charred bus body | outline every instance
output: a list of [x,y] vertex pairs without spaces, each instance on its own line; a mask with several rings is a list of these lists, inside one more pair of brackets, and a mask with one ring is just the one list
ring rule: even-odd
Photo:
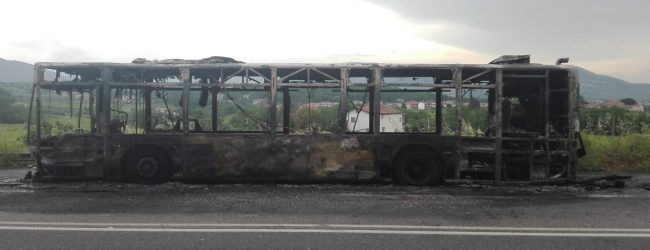
[[[575,177],[577,158],[582,154],[578,122],[578,81],[576,73],[569,66],[539,65],[505,60],[482,65],[312,64],[248,64],[235,61],[190,61],[150,62],[142,60],[134,63],[37,63],[28,136],[31,152],[37,160],[37,178],[83,178],[124,179],[136,182],[154,183],[163,182],[174,176],[186,178],[219,181],[393,181],[413,185],[426,185],[448,180],[533,181],[565,180]],[[417,128],[404,128],[405,121],[412,118],[398,110],[411,107],[386,108],[390,95],[423,96],[427,116]],[[68,133],[54,134],[47,113],[53,108],[47,102],[53,93],[69,96],[69,115],[78,125]],[[325,104],[311,102],[315,90],[333,98],[329,125],[312,123],[314,108]],[[465,112],[481,115],[482,129],[467,133],[468,119]],[[308,117],[307,126],[297,128],[301,116]],[[246,108],[243,101],[257,105],[257,113]],[[307,93],[307,101],[295,98],[298,93]],[[239,127],[232,126],[236,121],[243,121]]]

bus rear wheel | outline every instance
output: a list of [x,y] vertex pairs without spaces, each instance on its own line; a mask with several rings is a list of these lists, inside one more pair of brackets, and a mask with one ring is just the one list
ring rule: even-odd
[[126,177],[131,182],[147,184],[157,184],[167,182],[171,175],[170,163],[164,153],[158,150],[146,149],[136,149],[128,158],[126,167]]
[[400,184],[420,186],[439,184],[442,180],[442,167],[435,153],[430,150],[418,148],[419,149],[413,149],[402,153],[398,158],[394,167],[396,177]]

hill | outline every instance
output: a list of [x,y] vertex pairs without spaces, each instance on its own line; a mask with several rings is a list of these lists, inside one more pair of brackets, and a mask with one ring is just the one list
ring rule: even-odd
[[33,82],[33,65],[19,61],[7,60],[0,58],[0,82]]
[[[582,68],[578,68],[581,82],[581,93],[586,100],[596,100],[619,99],[629,97],[638,100],[643,100],[650,101],[650,84],[638,84],[632,83],[616,78],[609,76],[597,74]],[[33,81],[33,65],[19,61],[7,60],[0,58],[0,82],[17,82],[28,83]],[[53,72],[46,72],[46,74],[53,74]]]
[[581,84],[580,88],[581,94],[586,100],[597,100],[620,99],[628,97],[641,101],[641,100],[650,101],[650,84],[632,83],[616,78],[609,76],[597,74],[582,68],[578,69]]

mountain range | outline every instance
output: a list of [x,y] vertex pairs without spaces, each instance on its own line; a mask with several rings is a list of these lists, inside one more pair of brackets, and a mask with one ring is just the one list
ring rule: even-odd
[[[583,68],[578,68],[581,83],[580,87],[581,95],[587,100],[604,100],[628,98],[632,98],[639,101],[650,101],[650,84],[632,83],[613,77],[605,75],[601,75],[587,70]],[[4,59],[0,58],[0,82],[23,82],[28,83],[33,81],[33,65],[23,62]]]
[[632,83],[610,76],[597,74],[582,68],[578,68],[578,71],[580,79],[580,94],[587,100],[608,100],[615,99],[632,98],[639,101],[650,101],[650,84],[640,83]]

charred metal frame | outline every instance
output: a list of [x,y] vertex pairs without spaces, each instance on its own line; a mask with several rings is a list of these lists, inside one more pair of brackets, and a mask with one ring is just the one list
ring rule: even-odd
[[[146,64],[92,63],[36,63],[35,68],[34,89],[35,123],[30,112],[29,130],[31,134],[32,123],[36,126],[35,137],[29,136],[32,153],[37,157],[39,171],[46,175],[53,175],[50,167],[44,165],[41,161],[53,149],[42,144],[41,117],[41,89],[63,89],[68,90],[95,89],[97,96],[91,96],[91,109],[93,136],[101,137],[101,147],[97,152],[101,164],[92,167],[102,169],[100,178],[121,178],[123,158],[129,151],[125,148],[144,143],[142,139],[131,139],[127,136],[112,134],[109,127],[111,116],[111,88],[130,88],[143,90],[144,130],[152,136],[156,136],[151,127],[151,91],[158,88],[174,88],[182,91],[182,128],[178,145],[164,146],[165,150],[170,148],[170,160],[178,165],[181,172],[191,169],[193,141],[199,140],[189,129],[190,91],[208,87],[212,98],[212,131],[217,133],[217,93],[225,91],[268,91],[268,130],[258,136],[273,144],[288,133],[290,99],[288,95],[289,88],[335,88],[339,94],[338,133],[329,137],[339,140],[353,139],[363,141],[367,139],[375,173],[371,179],[391,179],[391,166],[396,156],[406,148],[415,145],[427,147],[443,157],[448,180],[462,180],[467,173],[476,170],[464,163],[470,154],[487,158],[491,163],[491,181],[511,181],[507,174],[514,164],[521,168],[523,163],[516,163],[510,158],[529,155],[530,167],[526,181],[543,181],[574,178],[577,161],[578,106],[577,101],[579,89],[577,75],[571,67],[564,66],[520,64],[512,65],[412,65],[378,64],[244,64],[236,63],[214,64],[174,64],[168,65]],[[384,82],[384,70],[404,73],[403,77],[409,77],[409,72],[452,72],[446,83],[435,81],[431,84],[422,84],[417,86],[435,94],[436,112],[436,134],[421,135],[414,133],[388,134],[380,132],[381,91],[398,91],[409,92],[407,88],[400,89],[398,84]],[[519,82],[510,79],[540,79],[543,83],[537,100],[542,100],[544,130],[534,138],[505,136],[503,127],[504,117],[504,78],[509,80],[508,86],[515,86]],[[494,127],[493,136],[482,141],[462,135],[463,90],[485,89],[494,95],[489,107],[492,114],[489,118]],[[346,130],[350,87],[362,85],[349,83],[354,70],[368,71],[370,81],[365,85],[369,91],[370,126],[368,135],[351,135]],[[178,71],[179,83],[158,82],[140,78],[137,82],[122,82],[115,79],[117,71],[130,71],[158,70]],[[442,98],[444,90],[455,90],[455,127],[453,136],[442,136]],[[82,82],[61,82],[44,80],[44,74],[46,70],[76,74],[87,74]],[[544,178],[533,179],[533,159],[537,156],[544,156]],[[558,127],[552,129],[551,117],[567,117],[555,122],[567,122],[566,134],[560,135]],[[278,90],[283,94],[283,120],[278,124],[277,107]],[[550,105],[551,101],[567,107],[566,114],[553,114]],[[559,87],[551,88],[551,77],[559,78],[565,77]],[[529,150],[516,149],[516,145],[530,145]],[[241,76],[241,82],[234,83],[230,80]],[[227,136],[240,136],[236,131],[229,132]],[[489,79],[490,83],[484,85],[479,81]],[[173,134],[164,134],[162,138],[172,138]],[[556,92],[562,97],[551,100]],[[562,164],[562,171],[553,170]],[[87,72],[100,72],[97,76]],[[193,79],[206,79],[195,83]],[[155,139],[152,144],[161,143]]]

